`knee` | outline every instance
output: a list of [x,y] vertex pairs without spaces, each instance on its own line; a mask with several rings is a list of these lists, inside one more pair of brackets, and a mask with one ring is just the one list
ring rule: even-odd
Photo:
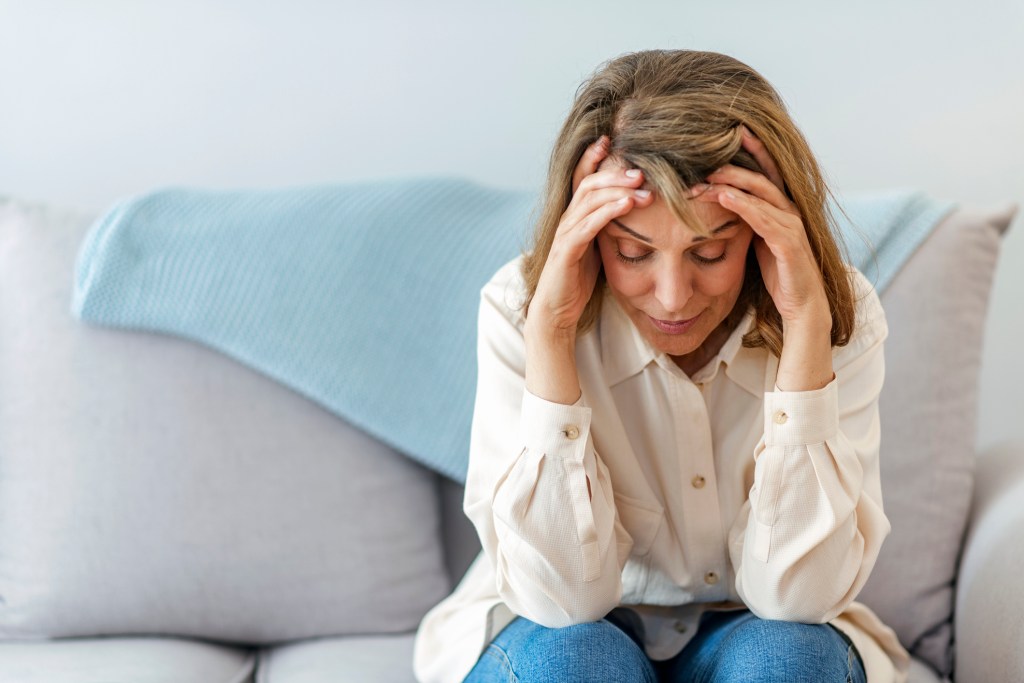
[[[646,683],[653,683],[656,679],[652,665],[640,647],[625,633],[610,622],[603,619],[562,628],[548,628],[537,625],[518,645],[516,654],[508,653],[513,670],[521,680],[589,681],[600,680]],[[542,671],[546,678],[535,678]]]
[[802,681],[846,681],[850,672],[848,647],[845,642],[828,624],[809,624],[761,619],[753,616],[734,629],[727,639],[728,656],[720,660],[730,671],[721,680],[740,680],[758,683],[792,683]]

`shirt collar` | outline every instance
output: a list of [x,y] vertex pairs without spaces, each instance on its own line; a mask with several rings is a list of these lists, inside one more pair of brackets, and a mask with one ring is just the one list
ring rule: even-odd
[[[605,290],[599,321],[602,360],[608,385],[613,386],[640,372],[651,362],[666,366],[674,362],[664,352],[654,349],[642,335],[610,292]],[[753,328],[755,320],[752,308],[744,316],[723,345],[716,356],[693,376],[692,381],[706,384],[714,379],[723,363],[728,378],[757,397],[762,397],[764,390],[766,349],[743,347],[743,336]]]

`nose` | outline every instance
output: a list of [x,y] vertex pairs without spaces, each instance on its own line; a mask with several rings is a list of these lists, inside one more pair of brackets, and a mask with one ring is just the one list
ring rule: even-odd
[[682,317],[685,308],[693,293],[692,277],[683,264],[674,263],[668,264],[657,273],[655,284],[655,296],[664,312],[673,319],[678,319]]

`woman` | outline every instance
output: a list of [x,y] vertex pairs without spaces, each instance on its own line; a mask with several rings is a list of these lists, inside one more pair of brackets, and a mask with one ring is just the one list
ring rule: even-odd
[[878,399],[884,372],[882,346],[888,330],[877,296],[862,274],[843,263],[826,206],[827,189],[812,154],[772,87],[756,71],[728,56],[707,52],[658,50],[625,55],[606,63],[582,86],[554,149],[533,249],[503,267],[482,290],[478,337],[479,371],[464,507],[484,547],[454,593],[425,616],[416,639],[415,668],[420,681],[904,681],[909,658],[894,635],[869,609],[855,601],[890,530],[880,493]]

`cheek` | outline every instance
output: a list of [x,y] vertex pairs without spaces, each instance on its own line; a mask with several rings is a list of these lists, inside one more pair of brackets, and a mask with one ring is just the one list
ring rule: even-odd
[[722,264],[720,268],[703,276],[702,281],[702,291],[711,296],[722,296],[742,288],[745,267],[742,260],[737,259],[735,263]]
[[743,249],[741,258],[739,253],[736,254],[737,258],[730,258],[716,268],[704,271],[701,276],[701,291],[708,296],[713,297],[737,295],[742,288],[746,267],[746,250]]
[[635,267],[620,261],[615,254],[615,246],[607,241],[599,240],[599,250],[606,279],[610,288],[624,297],[635,297],[644,294],[650,288],[649,277],[644,275],[645,269]]

